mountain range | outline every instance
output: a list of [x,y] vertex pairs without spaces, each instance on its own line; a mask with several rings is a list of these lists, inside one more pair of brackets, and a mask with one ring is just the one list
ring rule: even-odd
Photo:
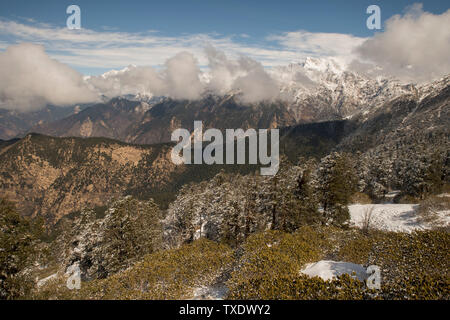
[[[239,99],[239,90],[220,96],[205,92],[199,101],[174,101],[167,97],[155,97],[148,93],[127,94],[119,97],[132,102],[119,102],[117,97],[102,96],[103,103],[62,107],[50,106],[42,110],[27,113],[5,110],[0,110],[0,139],[9,139],[24,136],[28,131],[58,136],[76,136],[80,137],[103,136],[128,142],[145,143],[165,142],[169,139],[166,131],[160,137],[156,132],[147,133],[149,127],[168,128],[179,123],[188,129],[193,125],[184,123],[184,119],[192,116],[209,118],[212,125],[223,128],[211,119],[215,116],[245,119],[249,117],[248,123],[244,120],[229,123],[235,125],[239,124],[244,128],[257,125],[263,127],[291,125],[295,123],[307,123],[350,118],[356,114],[370,110],[401,95],[416,93],[423,87],[412,84],[403,84],[394,79],[382,78],[373,79],[353,71],[343,64],[329,58],[307,58],[304,62],[291,64],[287,66],[272,68],[269,73],[279,86],[280,93],[278,98],[270,102],[244,103]],[[120,71],[111,71],[100,76],[106,80],[121,72],[127,72],[125,69]],[[201,80],[208,83],[207,73]],[[237,114],[244,111],[246,115],[242,117]],[[90,81],[87,76],[84,81]],[[257,122],[262,119],[262,123]]]
[[[177,191],[185,184],[210,179],[222,170],[248,174],[257,170],[257,166],[229,166],[221,165],[175,166],[170,159],[170,133],[180,127],[193,131],[194,120],[202,120],[205,128],[280,128],[280,150],[293,164],[301,157],[322,158],[334,150],[358,154],[357,164],[362,185],[361,190],[376,198],[394,189],[408,190],[412,188],[423,188],[424,184],[415,177],[428,168],[435,154],[448,168],[450,161],[449,131],[450,75],[427,85],[404,85],[392,80],[370,80],[354,73],[340,69],[330,61],[309,59],[304,63],[270,71],[283,78],[285,86],[282,92],[295,95],[294,104],[283,100],[250,104],[241,104],[238,92],[220,96],[209,94],[198,100],[177,100],[165,97],[133,96],[117,97],[103,103],[79,107],[49,108],[41,112],[48,117],[31,127],[25,137],[0,142],[0,192],[15,202],[24,215],[42,215],[54,223],[63,216],[86,207],[101,206],[112,197],[129,194],[141,199],[153,198],[164,208],[175,196]],[[28,114],[31,123],[37,120],[39,112]],[[7,117],[19,117],[17,113],[9,112]],[[312,86],[305,85],[308,81],[320,84]],[[5,135],[9,138],[14,135],[10,132]]]

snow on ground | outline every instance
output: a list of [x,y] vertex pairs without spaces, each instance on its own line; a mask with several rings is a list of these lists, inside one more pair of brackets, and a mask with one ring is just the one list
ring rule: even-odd
[[413,230],[426,228],[418,219],[416,212],[417,205],[413,204],[367,204],[363,205],[359,204],[349,205],[349,209],[351,217],[351,223],[358,227],[363,227],[364,223],[365,217],[372,210],[370,226],[374,228],[388,231],[407,232],[412,232]]
[[443,193],[436,196],[442,198],[446,197],[450,197],[450,194],[448,193]]
[[348,262],[339,262],[328,260],[322,260],[315,263],[306,264],[305,268],[301,270],[301,273],[308,275],[311,277],[318,276],[324,280],[329,280],[343,274],[348,274],[355,278],[359,279],[361,281],[365,281],[368,275],[365,268],[361,265]]
[[[370,211],[372,208],[372,214],[370,226],[373,228],[389,231],[402,232],[407,232],[409,233],[415,230],[420,230],[429,229],[431,226],[420,220],[416,212],[418,205],[416,204],[356,204],[349,206],[349,209],[351,217],[351,223],[356,226],[361,228],[364,224],[365,217]],[[450,225],[450,211],[442,211],[438,212],[440,225],[445,226]]]
[[226,296],[228,292],[228,289],[225,284],[221,283],[220,283],[210,286],[204,286],[198,287],[193,290],[193,295],[192,300],[223,300]]
[[39,288],[41,287],[49,281],[53,279],[57,278],[58,274],[56,273],[54,274],[53,274],[47,277],[42,279],[37,282],[37,287]]

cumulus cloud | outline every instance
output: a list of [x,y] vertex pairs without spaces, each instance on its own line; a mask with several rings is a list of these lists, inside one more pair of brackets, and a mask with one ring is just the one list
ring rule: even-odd
[[198,99],[203,90],[203,86],[199,77],[201,72],[193,55],[187,52],[181,52],[166,61],[165,65],[166,69],[164,70],[163,75],[167,83],[167,93],[174,98],[189,99]]
[[124,69],[119,71],[114,70],[101,75],[88,77],[86,80],[91,90],[96,91],[101,95],[108,97],[112,97],[129,94],[136,94],[140,93],[147,94],[162,95],[166,89],[166,84],[155,69],[151,67],[138,67],[134,65],[131,65]]
[[203,85],[200,80],[201,71],[198,66],[197,61],[191,53],[185,52],[180,52],[165,62],[163,69],[159,71],[152,67],[144,66],[140,67],[134,66],[130,66],[120,71],[112,71],[104,75],[89,77],[87,81],[92,89],[97,91],[100,94],[109,97],[113,97],[126,94],[135,94],[140,93],[151,94],[157,96],[169,96],[176,99],[198,99],[203,91]]
[[209,65],[211,78],[209,84],[209,89],[218,94],[223,94],[233,90],[239,90],[241,94],[240,98],[243,102],[248,103],[273,99],[279,95],[279,87],[277,83],[265,70],[261,63],[248,57],[241,56],[236,60],[229,60],[224,53],[210,46],[205,49]]
[[5,51],[0,53],[0,107],[22,111],[35,110],[40,108],[48,104],[59,105],[67,105],[94,101],[98,98],[93,92],[89,90],[81,75],[70,67],[50,58],[46,53],[43,46],[26,43],[10,46]]
[[[367,40],[355,50],[364,63],[356,62],[351,66],[358,71],[368,71],[390,75],[405,81],[414,81],[419,82],[428,81],[444,75],[450,73],[450,61],[449,57],[450,47],[450,10],[438,15],[422,11],[422,4],[415,4],[407,9],[405,15],[395,15],[386,21],[384,31]],[[376,65],[382,69],[373,69],[373,65]]]
[[127,94],[145,93],[157,96],[169,96],[176,99],[198,99],[206,90],[219,95],[226,94],[233,90],[240,92],[239,98],[246,103],[251,103],[274,98],[279,94],[279,88],[277,83],[265,70],[262,64],[250,58],[242,56],[235,60],[229,59],[224,52],[217,50],[211,46],[207,46],[205,52],[209,68],[207,75],[200,70],[197,59],[190,52],[181,52],[166,61],[160,70],[150,67],[144,67],[130,66],[123,70],[110,72],[104,75],[91,77],[87,80],[91,88],[100,94],[109,97]]
[[120,71],[111,71],[103,75],[84,78],[79,73],[68,66],[50,58],[46,53],[43,46],[25,43],[8,47],[5,52],[0,53],[0,108],[4,108],[24,111],[35,110],[50,104],[58,106],[98,101],[101,96],[111,98],[122,95],[143,93],[158,96],[167,96],[177,99],[199,99],[206,89],[216,94],[222,95],[234,90],[240,91],[239,97],[243,102],[250,103],[274,98],[280,93],[277,83],[264,69],[262,64],[250,58],[242,56],[235,60],[228,59],[224,53],[211,47],[206,48],[206,60],[209,64],[209,81],[205,79],[205,75],[200,69],[198,61],[191,53],[183,51],[166,60],[162,67],[158,69],[148,66],[136,66],[132,65]]

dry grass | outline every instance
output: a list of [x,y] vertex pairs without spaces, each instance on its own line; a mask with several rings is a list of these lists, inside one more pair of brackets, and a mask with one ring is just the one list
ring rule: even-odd
[[369,206],[364,209],[362,227],[362,231],[364,234],[368,234],[372,228],[372,226],[374,215],[374,206]]

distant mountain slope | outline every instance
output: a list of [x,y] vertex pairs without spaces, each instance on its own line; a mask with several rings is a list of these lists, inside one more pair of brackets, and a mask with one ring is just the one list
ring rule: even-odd
[[194,120],[202,120],[205,128],[216,128],[220,129],[233,128],[269,128],[282,127],[295,124],[295,120],[288,111],[286,103],[280,102],[245,106],[237,103],[233,96],[218,97],[208,96],[203,99],[194,101],[165,99],[161,102],[151,105],[145,102],[133,101],[122,98],[116,98],[104,104],[98,104],[69,117],[55,122],[34,127],[29,131],[55,136],[65,137],[69,136],[80,137],[106,137],[132,143],[148,144],[170,142],[171,132],[178,128],[184,128],[193,131]]
[[32,127],[40,123],[52,122],[67,117],[80,111],[88,105],[78,105],[76,106],[58,107],[52,105],[40,110],[28,112],[21,112],[3,109],[0,109],[0,139],[6,140],[21,136],[27,132]]
[[[258,170],[258,165],[188,165],[174,166],[170,157],[171,144],[141,145],[130,144],[104,138],[58,138],[35,134],[28,134],[24,139],[9,141],[0,141],[0,194],[16,202],[22,213],[28,215],[45,215],[49,221],[56,221],[62,216],[85,207],[101,206],[113,197],[129,194],[141,199],[153,198],[164,208],[173,199],[177,191],[184,185],[191,182],[198,182],[210,179],[222,170],[235,173],[248,174]],[[280,151],[291,155],[293,160],[300,156],[311,157],[321,157],[329,153],[342,138],[341,130],[350,125],[345,122],[298,125],[282,129],[280,138],[281,142]]]
[[[27,136],[14,144],[0,150],[0,173],[1,179],[0,189],[2,194],[17,202],[23,214],[45,214],[51,219],[58,218],[67,213],[88,206],[102,205],[107,199],[123,193],[127,189],[145,180],[149,184],[148,188],[155,186],[162,186],[168,182],[170,174],[175,170],[183,170],[175,167],[166,156],[165,149],[160,146],[133,146],[105,139],[61,139],[32,134]],[[140,180],[135,178],[142,176],[146,177]]]
[[[139,143],[151,143],[168,140],[172,129],[182,127],[192,130],[194,120],[203,119],[205,127],[228,128],[266,128],[281,127],[280,149],[293,163],[301,156],[323,157],[333,150],[347,151],[358,155],[358,166],[363,189],[371,195],[380,196],[391,189],[400,189],[412,194],[426,192],[434,175],[439,174],[442,181],[449,181],[450,153],[450,76],[420,88],[414,93],[401,96],[373,108],[359,111],[351,119],[296,125],[283,104],[262,104],[256,108],[239,106],[232,98],[209,97],[199,101],[178,101],[167,99],[153,105],[148,105],[124,99],[114,99],[110,103],[97,105],[56,123],[68,124],[60,128],[54,127],[63,135],[75,135],[73,130],[81,130],[80,119],[90,119],[91,123],[100,125],[102,120],[107,126],[104,132],[121,135],[128,141]],[[160,204],[167,204],[183,184],[209,179],[222,169],[242,173],[254,172],[257,168],[249,166],[210,166],[204,165],[174,166],[170,158],[171,144],[137,145],[101,138],[56,138],[35,134],[30,134],[20,140],[0,142],[0,194],[16,201],[24,214],[40,214],[48,216],[51,220],[86,206],[102,205],[111,197],[130,193],[140,198],[156,197]],[[93,124],[91,133],[98,129]],[[141,119],[137,123],[133,117]]]
[[126,130],[131,124],[140,120],[144,112],[148,110],[148,105],[144,102],[131,101],[117,98],[119,99],[114,99],[107,103],[96,104],[78,113],[54,122],[38,125],[30,129],[30,132],[35,132],[58,137],[103,137],[121,140],[127,135]]
[[450,75],[422,88],[415,94],[401,96],[369,112],[363,112],[352,119],[360,123],[357,129],[350,135],[344,138],[337,149],[353,152],[361,152],[359,168],[360,166],[366,185],[366,191],[378,196],[392,189],[399,189],[411,194],[417,195],[431,191],[432,180],[439,178],[450,183]]
[[[78,111],[65,107],[51,107],[38,111],[27,113],[19,113],[0,110],[0,139],[9,139],[31,131],[56,136],[77,136],[84,137],[99,136],[112,138],[127,142],[151,143],[168,142],[167,129],[179,122],[189,129],[181,119],[192,120],[189,116],[194,116],[201,120],[207,121],[208,125],[222,128],[221,124],[227,119],[236,126],[268,126],[274,121],[279,122],[278,126],[347,119],[362,111],[367,112],[393,99],[406,94],[416,94],[421,87],[413,84],[404,84],[394,79],[382,78],[373,79],[365,75],[352,71],[345,65],[329,58],[308,58],[303,62],[277,67],[268,71],[280,88],[279,99],[272,103],[240,104],[234,95],[239,95],[238,89],[224,96],[208,95],[210,91],[206,90],[201,99],[194,101],[175,101],[165,97],[156,97],[148,92],[138,92],[134,94],[125,94],[120,98],[102,96],[105,102],[92,106],[89,111],[73,116]],[[108,72],[101,76],[106,79],[113,77],[119,72],[127,72],[125,70]],[[208,89],[208,77],[206,72],[202,80]],[[151,111],[152,106],[157,106],[157,111]],[[211,112],[221,120],[213,119]]]

